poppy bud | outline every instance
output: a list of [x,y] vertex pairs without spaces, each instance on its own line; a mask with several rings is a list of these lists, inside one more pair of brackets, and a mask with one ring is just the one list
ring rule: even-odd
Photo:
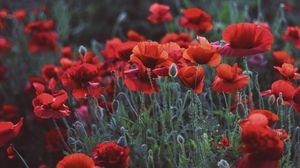
[[153,160],[153,151],[150,149],[148,152],[148,158],[147,158],[151,163]]
[[82,45],[80,46],[78,51],[80,55],[84,57],[85,55],[86,57],[87,49]]
[[145,144],[142,144],[141,147],[140,151],[143,155],[144,154],[147,152],[148,148],[149,147]]
[[279,96],[277,100],[277,104],[279,105],[282,105],[283,101],[282,94],[280,91]]
[[117,144],[121,146],[126,146],[127,142],[126,137],[125,136],[121,136],[118,140]]
[[178,71],[177,67],[175,63],[172,63],[169,69],[169,76],[174,77],[176,77],[178,73]]
[[177,142],[182,145],[183,144],[185,143],[185,140],[183,136],[179,135],[177,137]]
[[268,104],[273,104],[275,101],[275,97],[276,96],[273,95],[269,96],[268,100]]
[[217,163],[217,166],[220,168],[230,168],[229,164],[226,160],[222,159]]

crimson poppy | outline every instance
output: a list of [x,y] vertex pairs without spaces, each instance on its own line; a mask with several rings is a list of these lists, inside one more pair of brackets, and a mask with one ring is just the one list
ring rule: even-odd
[[101,55],[107,60],[114,59],[116,58],[118,54],[117,47],[122,44],[122,41],[118,38],[112,38],[114,39],[108,40],[106,42],[106,48],[103,50],[101,50]]
[[185,51],[184,50],[183,57],[193,63],[202,64],[206,64],[212,66],[216,66],[220,64],[221,60],[221,56],[213,46],[205,39],[206,40],[202,39],[200,43],[195,43],[191,44]]
[[217,68],[216,70],[217,74],[214,81],[212,85],[212,89],[217,92],[221,92],[230,93],[241,89],[246,87],[248,85],[249,77],[246,75],[241,74],[242,70],[239,68],[237,64],[233,64],[235,65],[231,67],[230,65],[226,64],[220,64]]
[[274,61],[274,63],[276,66],[280,66],[284,63],[294,64],[295,63],[295,59],[288,54],[288,52],[281,50],[283,51],[276,51],[272,52],[272,56]]
[[65,105],[66,100],[67,102],[68,96],[65,90],[58,90],[60,91],[56,91],[52,94],[44,93],[42,93],[36,96],[37,97],[33,99],[32,102],[34,109],[34,114],[38,117],[44,119],[54,118],[54,119],[66,117],[70,115],[70,111],[68,106]]
[[59,57],[64,58],[72,59],[74,56],[74,55],[72,51],[72,48],[68,46],[66,47],[61,48],[61,56]]
[[286,41],[287,41],[293,44],[295,48],[300,48],[300,28],[295,26],[290,26],[290,28],[289,26],[283,35],[283,40]]
[[174,42],[178,44],[179,46],[183,48],[187,48],[193,40],[193,38],[190,34],[184,33],[178,33],[180,34],[172,33],[167,33],[166,35],[161,38],[160,43],[163,44],[171,42]]
[[220,141],[216,144],[215,145],[215,146],[220,147],[225,147],[226,148],[231,147],[231,145],[227,136],[224,136],[221,141]]
[[10,42],[8,42],[8,40],[3,37],[0,37],[0,55],[4,55],[6,53],[10,50],[12,46]]
[[190,8],[182,11],[183,15],[184,16],[180,18],[179,23],[182,27],[185,27],[198,33],[201,34],[209,32],[213,27],[212,23],[212,19],[211,16],[202,10],[198,8]]
[[135,31],[131,30],[127,32],[128,41],[134,41],[138,42],[145,41],[145,37]]
[[168,60],[168,54],[161,45],[156,42],[139,42],[133,49],[133,53],[130,57],[130,62],[131,62],[135,63],[142,67],[147,68],[153,69],[158,65]]
[[162,45],[164,49],[168,54],[168,60],[176,64],[177,66],[182,67],[186,65],[186,62],[182,56],[184,49],[180,47],[177,43],[171,42],[163,44]]
[[169,13],[170,8],[169,6],[157,3],[153,3],[150,7],[149,10],[151,13],[151,15],[147,18],[151,23],[155,24],[159,24],[165,21],[169,21],[173,19],[173,17],[170,12]]
[[278,80],[274,82],[273,82],[270,90],[262,91],[261,94],[263,96],[274,96],[275,98],[273,103],[278,100],[279,96],[282,95],[283,102],[281,102],[285,105],[290,105],[293,99],[294,94],[296,90],[295,86],[291,82],[284,80]]
[[155,93],[159,91],[159,87],[157,84],[155,79],[154,78],[152,73],[148,71],[148,72],[142,69],[136,68],[138,69],[134,69],[126,70],[125,69],[123,77],[125,85],[127,86],[127,88],[133,91],[142,91],[143,93],[150,94]]
[[275,69],[279,71],[282,76],[287,79],[300,79],[300,75],[298,72],[297,74],[298,68],[295,68],[292,64],[284,63],[281,67],[275,66],[274,67]]
[[222,35],[223,39],[227,44],[223,46],[217,47],[219,51],[222,55],[238,57],[244,56],[255,55],[253,54],[263,53],[271,49],[273,42],[273,36],[271,32],[266,28],[253,23],[237,23],[229,26],[225,29]]
[[202,92],[204,85],[204,77],[205,73],[204,68],[203,68],[199,66],[186,66],[179,69],[178,76],[181,81],[185,87],[192,88],[195,93],[199,94]]
[[16,10],[13,14],[13,16],[16,20],[20,20],[21,21],[25,19],[27,15],[27,11],[23,9],[18,9],[20,10]]
[[6,26],[6,24],[5,20],[9,15],[8,11],[5,9],[1,9],[0,12],[0,30],[5,30]]
[[20,118],[20,119],[17,124],[14,125],[12,122],[0,122],[0,147],[4,146],[5,144],[6,143],[10,141],[19,134],[21,129],[23,125],[23,118]]
[[56,166],[56,168],[94,168],[95,166],[93,159],[85,154],[81,153],[74,153],[66,156],[61,160],[60,160]]
[[14,159],[16,156],[14,151],[11,144],[6,150],[8,158],[10,159]]
[[72,95],[76,98],[85,98],[89,96],[94,97],[98,96],[100,92],[99,81],[99,71],[97,66],[92,64],[87,63],[83,63],[81,64],[75,64],[71,67],[65,71],[61,78],[62,82],[65,87],[73,89],[72,90]]
[[278,136],[277,131],[272,129],[270,126],[279,120],[278,116],[270,111],[266,110],[256,110],[249,113],[247,118],[240,122],[242,129],[241,135],[242,137],[242,147],[240,148],[241,152],[245,153],[244,157],[237,162],[236,165],[237,168],[250,168],[254,167],[263,168],[278,168],[278,162],[281,158],[283,154],[283,149],[284,145],[282,141],[280,136]]
[[92,150],[92,157],[96,165],[105,168],[125,168],[129,167],[129,163],[130,159],[129,155],[130,151],[130,148],[125,146],[121,146],[117,144],[114,142],[102,142],[104,143],[97,144]]

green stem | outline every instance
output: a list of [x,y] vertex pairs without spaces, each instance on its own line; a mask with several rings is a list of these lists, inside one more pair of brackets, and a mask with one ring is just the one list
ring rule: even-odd
[[27,163],[25,160],[21,155],[12,144],[11,146],[13,150],[21,160],[26,168],[30,168],[29,167]]

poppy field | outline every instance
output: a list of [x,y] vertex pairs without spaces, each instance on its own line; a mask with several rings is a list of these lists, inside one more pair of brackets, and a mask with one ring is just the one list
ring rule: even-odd
[[34,0],[22,1],[0,1],[0,168],[300,168],[300,73],[298,69],[300,65],[300,1],[296,0],[172,0],[149,1],[127,0],[72,0]]

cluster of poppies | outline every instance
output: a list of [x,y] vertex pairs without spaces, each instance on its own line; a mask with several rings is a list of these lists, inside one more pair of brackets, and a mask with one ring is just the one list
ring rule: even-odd
[[[40,77],[31,77],[25,91],[33,96],[32,103],[34,115],[39,119],[61,119],[67,117],[84,120],[86,124],[91,124],[92,119],[88,101],[95,100],[96,105],[106,110],[108,114],[113,112],[112,103],[118,89],[115,79],[121,79],[129,90],[146,94],[157,94],[160,90],[160,86],[157,81],[162,78],[177,78],[184,88],[190,89],[197,94],[201,94],[205,88],[212,88],[212,92],[231,94],[248,88],[253,78],[246,61],[257,66],[265,65],[262,54],[271,50],[274,39],[270,29],[267,24],[246,22],[231,24],[223,31],[221,41],[210,42],[202,35],[213,30],[212,17],[204,11],[198,8],[183,9],[178,25],[187,30],[193,31],[199,35],[196,39],[191,34],[170,32],[164,35],[159,42],[148,40],[144,36],[133,30],[127,31],[127,40],[123,41],[119,38],[114,38],[106,41],[106,47],[100,51],[103,60],[83,46],[79,48],[78,55],[74,52],[72,47],[66,46],[59,49],[58,40],[58,34],[55,30],[55,21],[51,19],[34,21],[27,24],[24,28],[24,32],[28,37],[28,50],[32,53],[38,53],[52,51],[60,51],[59,64],[47,64],[42,67]],[[261,168],[265,167],[278,168],[278,161],[282,158],[284,145],[283,141],[287,141],[289,136],[283,129],[273,129],[272,125],[280,119],[276,114],[267,110],[252,110],[245,119],[241,119],[239,123],[241,130],[242,145],[240,149],[245,155],[235,164],[239,168]],[[272,52],[276,76],[283,78],[272,83],[271,89],[261,92],[261,96],[269,96],[273,103],[291,106],[295,111],[300,113],[300,86],[296,86],[296,80],[300,79],[300,75],[295,65],[295,59],[285,51],[281,50]],[[78,153],[69,154],[57,163],[57,168],[91,168],[95,167],[104,168],[125,168],[129,166],[129,160],[130,148],[111,141],[98,143],[89,155]],[[0,118],[7,121],[0,122],[0,147],[11,142],[20,132],[25,118],[18,116],[18,109],[12,105],[6,104],[0,108]],[[170,6],[155,3],[150,6],[150,15],[147,19],[154,24],[160,24],[174,19],[170,11]],[[63,150],[62,144],[55,141],[67,140],[67,129],[62,127],[50,130],[47,135],[47,148],[50,152]],[[281,40],[291,43],[296,49],[300,49],[300,27],[288,27]],[[5,29],[5,19],[13,17],[18,20],[24,20],[26,16],[26,11],[17,11],[11,15],[2,10],[0,14],[0,28]],[[0,56],[5,55],[13,46],[5,37],[0,37]],[[228,57],[245,60],[244,70],[236,63],[232,64],[222,63],[222,59]],[[10,158],[14,158],[15,148],[11,145],[7,149]],[[0,65],[0,81],[4,80],[5,74],[5,68]],[[206,79],[205,74],[208,69],[216,74],[210,79]],[[230,147],[227,137],[216,146],[223,146]],[[8,121],[16,121],[20,118],[16,124]],[[106,97],[105,102],[100,96]],[[249,109],[254,109],[249,104]],[[250,96],[251,90],[248,90]]]

